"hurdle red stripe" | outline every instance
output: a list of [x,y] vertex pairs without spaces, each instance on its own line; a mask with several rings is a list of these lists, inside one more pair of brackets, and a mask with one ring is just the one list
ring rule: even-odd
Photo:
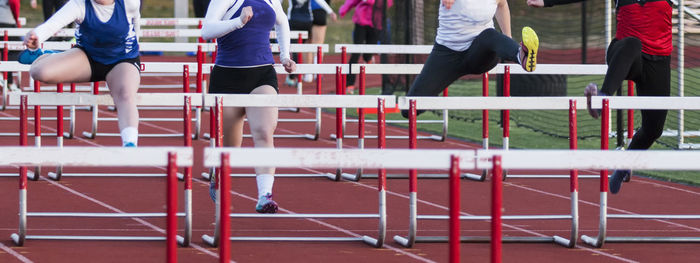
[[176,164],[177,156],[175,152],[169,152],[168,155],[167,180],[166,199],[167,204],[166,235],[166,262],[173,263],[177,262],[177,240],[176,236],[177,232],[177,218],[176,214],[178,205],[177,204],[177,162]]
[[[571,150],[576,150],[577,148],[577,109],[576,111],[577,104],[576,100],[569,100],[569,145]],[[578,191],[578,170],[570,170],[570,191],[573,192]]]
[[[607,99],[603,99],[602,106],[601,131],[601,150],[609,150],[609,123],[610,119],[609,100]],[[608,169],[604,169],[600,171],[601,180],[600,181],[600,192],[608,192]]]
[[[341,139],[343,138],[342,117],[343,119],[342,109],[343,108],[336,108],[336,137],[337,139]],[[336,95],[343,95],[344,93],[341,74],[342,74],[342,70],[340,66],[336,67]]]
[[[385,106],[385,100],[381,98],[378,101],[377,115],[378,131],[378,149],[386,149],[386,129]],[[378,174],[378,190],[384,190],[386,185],[386,169],[379,169]]]
[[[316,77],[316,93],[317,95],[321,95],[322,93],[322,74],[317,74]],[[322,64],[323,58],[323,50],[321,46],[320,45],[317,49],[317,64]]]
[[[409,103],[409,149],[417,149],[417,107],[416,100],[410,100]],[[417,192],[417,169],[409,169],[409,192],[413,193]]]
[[460,158],[455,155],[451,155],[448,187],[449,191],[449,235],[448,239],[449,245],[449,263],[456,263],[460,262],[460,184],[459,186],[460,169],[459,164]]
[[492,190],[491,223],[491,263],[500,263],[502,260],[502,250],[501,246],[502,242],[502,176],[502,169],[501,156],[495,155],[493,158]]
[[183,65],[183,92],[185,93],[189,93],[190,91],[189,72],[189,65],[185,65],[187,64]]
[[[35,122],[34,120],[35,126],[34,124],[35,130],[35,138],[39,138],[41,135],[41,106],[36,105],[34,106],[34,110]],[[34,80],[34,92],[39,93],[40,93],[40,83],[38,80]]]
[[[630,139],[633,137],[634,131],[634,111],[633,109],[629,109],[628,111],[627,109],[627,118],[628,116],[627,125],[627,138]],[[630,80],[627,81],[628,87],[628,96],[634,96],[634,82]]]
[[99,95],[99,81],[95,81],[94,83],[93,81],[93,94],[95,95]]
[[[363,108],[358,108],[358,133],[359,139],[364,139],[365,135],[365,109]],[[361,66],[360,68],[359,85],[359,94],[361,95],[365,95],[365,81],[366,79],[365,66]]]
[[202,93],[202,87],[203,75],[202,71],[203,59],[202,47],[201,45],[197,47],[196,60],[197,58],[197,64],[196,85],[196,92],[198,93]]
[[228,263],[230,256],[230,218],[229,214],[230,198],[229,192],[230,186],[230,176],[221,176],[222,174],[226,175],[230,174],[229,158],[230,159],[229,153],[222,153],[221,162],[221,173],[217,173],[220,184],[220,214],[219,216],[220,220],[219,259],[219,263]]
[[[63,118],[64,116],[63,112],[64,106],[57,106],[57,126],[56,137],[58,138],[62,138],[63,134],[64,127]],[[58,83],[57,86],[57,93],[63,93],[63,83]]]
[[[342,47],[341,50],[341,64],[346,64],[348,63],[347,56],[347,51],[346,47]],[[341,78],[341,84],[343,88],[344,91],[345,89],[345,85],[347,85],[347,75],[343,74],[342,74],[340,78]]]
[[[510,69],[509,65],[504,67],[504,72],[503,97],[510,97]],[[510,110],[503,110],[503,137],[508,139],[510,131],[509,118],[510,114]]]
[[[482,110],[482,138],[484,139],[488,139],[489,137],[489,111],[487,110]],[[482,76],[482,93],[484,97],[488,97],[489,93],[489,77],[488,73],[483,73]]]
[[71,93],[75,93],[77,90],[77,84],[75,83],[71,83],[70,93],[71,91]]

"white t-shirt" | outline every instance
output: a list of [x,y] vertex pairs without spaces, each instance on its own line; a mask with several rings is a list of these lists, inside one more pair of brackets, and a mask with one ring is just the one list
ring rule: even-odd
[[[68,24],[75,22],[79,25],[83,20],[85,16],[85,0],[70,0],[48,20],[39,26],[34,31],[38,38],[39,42],[43,42]],[[123,0],[125,6],[127,19],[130,23],[130,27],[135,28],[134,32],[138,32],[140,28],[138,21],[140,18],[140,0]],[[102,5],[92,0],[88,0],[92,3],[93,9],[98,19],[103,22],[107,22],[111,17],[114,11],[115,4],[107,5]],[[129,30],[130,34],[134,34],[133,31]]]
[[436,39],[436,43],[443,45],[455,51],[463,51],[469,48],[474,38],[485,29],[494,27],[493,19],[497,8],[497,4],[496,0],[456,0],[449,10],[441,5],[439,11],[439,24]]

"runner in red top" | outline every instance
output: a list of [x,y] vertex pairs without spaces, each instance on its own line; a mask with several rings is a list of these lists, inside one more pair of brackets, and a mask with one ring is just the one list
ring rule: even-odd
[[[599,115],[601,110],[591,110],[590,105],[590,97],[598,95],[612,95],[620,89],[623,80],[633,80],[636,84],[636,88],[638,96],[670,96],[670,55],[672,51],[672,26],[671,19],[672,11],[671,4],[665,0],[616,0],[617,32],[615,37],[609,45],[606,56],[608,68],[602,87],[599,91],[596,84],[592,83],[587,86],[584,93],[588,98],[589,112],[596,119]],[[641,110],[642,124],[635,134],[627,149],[640,150],[648,149],[661,136],[668,110]],[[624,178],[631,175],[631,170],[616,170],[610,180],[610,192],[615,194],[619,191]],[[535,7],[546,7],[584,1],[582,0],[527,0],[528,5]]]

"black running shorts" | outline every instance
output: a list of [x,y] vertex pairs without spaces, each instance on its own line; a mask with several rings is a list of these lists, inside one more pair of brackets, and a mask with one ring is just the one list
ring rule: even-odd
[[256,88],[265,85],[272,86],[279,94],[276,71],[272,65],[268,65],[259,67],[243,68],[235,68],[223,67],[216,65],[212,70],[210,77],[209,93],[216,94],[249,94]]

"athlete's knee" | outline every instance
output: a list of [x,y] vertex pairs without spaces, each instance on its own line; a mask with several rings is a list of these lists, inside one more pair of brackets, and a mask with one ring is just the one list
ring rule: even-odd
[[113,90],[112,89],[111,94],[115,103],[119,104],[128,103],[135,103],[137,95],[136,92],[126,88],[121,88],[119,89]]
[[30,68],[30,72],[29,72],[32,79],[42,82],[51,83],[55,83],[57,79],[56,78],[56,74],[53,74],[51,68],[41,63],[38,63],[38,65],[32,65]]
[[251,127],[251,132],[256,141],[267,142],[272,142],[273,140],[274,126],[262,125],[261,126]]

